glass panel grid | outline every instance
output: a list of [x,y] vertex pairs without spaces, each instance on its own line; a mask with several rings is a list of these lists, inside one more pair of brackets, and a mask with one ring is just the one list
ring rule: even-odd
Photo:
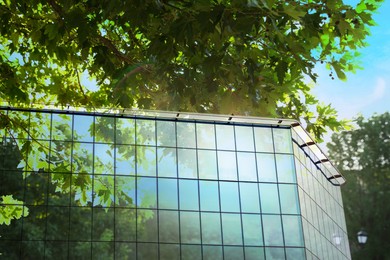
[[[29,212],[29,216],[23,219],[23,225],[14,224],[0,239],[5,244],[19,237],[15,244],[16,252],[34,252],[38,256],[50,257],[49,252],[60,254],[70,258],[115,257],[131,256],[140,259],[185,259],[191,256],[216,259],[251,259],[255,256],[291,258],[304,255],[306,232],[308,228],[315,230],[313,238],[330,243],[329,235],[335,230],[344,234],[344,229],[338,226],[329,210],[337,211],[337,221],[342,218],[342,204],[339,192],[317,181],[321,178],[309,171],[313,166],[308,166],[298,158],[297,160],[308,173],[308,188],[315,181],[315,190],[324,189],[331,198],[321,201],[321,194],[303,187],[302,169],[296,170],[297,163],[292,156],[293,150],[290,130],[259,126],[161,120],[139,118],[127,118],[81,115],[46,114],[37,112],[22,115],[35,122],[29,124],[29,129],[45,146],[53,148],[47,160],[43,154],[33,155],[42,158],[40,166],[32,165],[33,170],[21,172],[14,166],[15,179],[6,180],[13,185],[0,184],[0,187],[12,187],[18,191],[15,196],[26,202],[22,209]],[[299,204],[301,193],[309,203],[310,210],[305,210],[302,215],[307,223],[301,229],[301,211]],[[312,220],[321,217],[331,223],[326,227]],[[309,247],[311,253],[318,254],[325,250]],[[30,233],[32,226],[37,230],[33,238]],[[330,207],[326,206],[333,200],[337,202]],[[41,132],[35,129],[41,125]]]

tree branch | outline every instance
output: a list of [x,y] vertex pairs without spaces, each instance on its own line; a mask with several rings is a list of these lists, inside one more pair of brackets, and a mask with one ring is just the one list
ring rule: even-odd
[[99,42],[101,43],[114,53],[114,55],[118,57],[121,60],[129,64],[131,64],[134,62],[124,54],[120,52],[112,42],[111,40],[104,37],[105,36],[97,35]]

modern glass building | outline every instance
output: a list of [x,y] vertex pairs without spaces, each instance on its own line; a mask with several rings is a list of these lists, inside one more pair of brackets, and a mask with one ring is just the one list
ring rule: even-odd
[[[350,259],[340,186],[345,181],[303,129],[296,121],[262,118],[146,111],[111,111],[87,112],[75,109],[57,110],[52,109],[32,110],[1,107],[0,112],[2,142],[0,148],[0,189],[1,207],[23,212],[25,216],[0,226],[0,252],[5,259],[250,259]],[[5,202],[5,195],[12,195],[17,202]]]

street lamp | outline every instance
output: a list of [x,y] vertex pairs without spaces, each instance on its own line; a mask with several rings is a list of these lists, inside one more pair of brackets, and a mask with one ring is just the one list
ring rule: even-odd
[[363,245],[366,244],[368,236],[368,233],[366,231],[362,230],[358,232],[357,235],[358,241],[361,246],[365,246]]
[[336,246],[340,246],[341,244],[342,238],[339,234],[335,233],[334,235],[333,233],[333,241]]

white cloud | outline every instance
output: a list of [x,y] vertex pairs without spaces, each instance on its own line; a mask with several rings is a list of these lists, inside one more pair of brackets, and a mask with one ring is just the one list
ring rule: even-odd
[[371,93],[370,103],[374,102],[375,101],[379,100],[384,97],[384,96],[386,92],[386,82],[383,78],[379,77],[378,79],[377,77],[377,82],[374,90],[372,94]]

